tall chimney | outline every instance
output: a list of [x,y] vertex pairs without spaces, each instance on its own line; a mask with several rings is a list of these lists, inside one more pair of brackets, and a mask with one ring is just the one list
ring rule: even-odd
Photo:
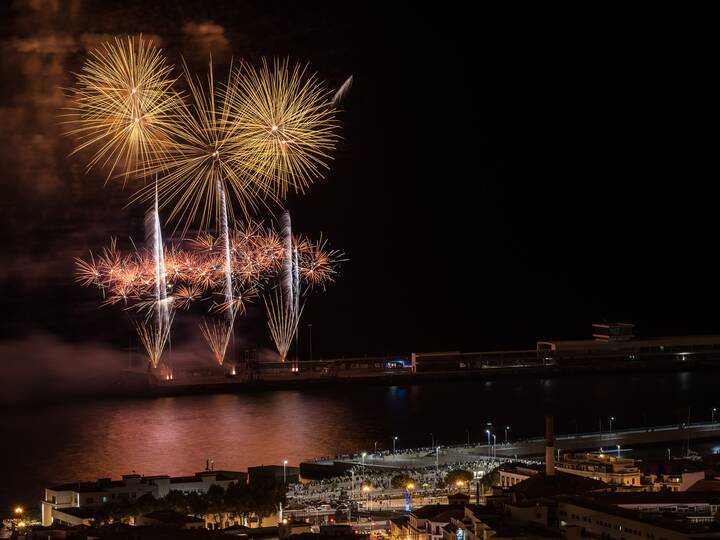
[[546,425],[545,436],[546,445],[545,450],[546,472],[546,476],[550,477],[554,475],[555,470],[554,457],[554,419],[552,415],[546,415],[545,422]]

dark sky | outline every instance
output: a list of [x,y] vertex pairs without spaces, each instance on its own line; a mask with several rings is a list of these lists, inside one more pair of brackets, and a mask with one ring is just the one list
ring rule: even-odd
[[[303,324],[312,323],[315,356],[341,356],[437,350],[477,350],[532,347],[537,339],[588,337],[591,322],[605,319],[636,322],[639,336],[718,332],[717,196],[718,96],[713,17],[698,6],[653,5],[572,11],[539,5],[467,9],[447,2],[372,7],[369,3],[134,1],[19,1],[4,3],[1,9],[0,160],[0,222],[4,235],[0,253],[1,349],[5,355],[52,357],[54,347],[84,347],[87,354],[111,354],[132,344],[131,331],[121,310],[99,307],[98,295],[72,283],[72,258],[104,245],[113,234],[121,239],[140,236],[142,211],[124,207],[131,192],[113,184],[103,187],[103,174],[86,175],[57,122],[63,96],[88,49],[114,34],[141,33],[159,37],[172,62],[184,55],[194,69],[201,70],[210,51],[220,68],[233,56],[252,60],[279,55],[307,62],[334,88],[352,73],[355,83],[342,115],[343,137],[328,178],[287,203],[301,232],[316,236],[320,232],[349,257],[336,284],[310,299]],[[237,330],[249,344],[269,345],[261,311],[254,308]]]

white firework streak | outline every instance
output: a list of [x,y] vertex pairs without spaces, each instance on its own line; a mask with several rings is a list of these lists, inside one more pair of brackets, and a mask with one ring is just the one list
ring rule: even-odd
[[[225,265],[224,269],[225,281],[225,305],[229,306],[233,305],[232,269],[231,262],[230,245],[228,219],[226,197],[224,186],[218,176],[217,183],[219,209],[221,213],[220,218],[221,234],[224,239],[224,245]],[[234,321],[236,310],[233,308],[227,310],[229,321]]]

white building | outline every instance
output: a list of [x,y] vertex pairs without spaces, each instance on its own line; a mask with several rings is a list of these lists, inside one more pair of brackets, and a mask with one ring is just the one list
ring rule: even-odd
[[45,497],[41,504],[42,525],[48,526],[57,521],[72,525],[87,524],[91,519],[92,510],[108,503],[123,500],[134,500],[148,494],[156,498],[164,498],[170,491],[195,492],[207,492],[211,485],[218,485],[226,489],[233,482],[243,484],[247,482],[247,474],[242,472],[228,471],[203,471],[192,476],[180,477],[171,477],[166,475],[152,476],[143,476],[139,474],[123,475],[121,480],[112,480],[108,478],[102,478],[92,482],[67,483],[45,489]]

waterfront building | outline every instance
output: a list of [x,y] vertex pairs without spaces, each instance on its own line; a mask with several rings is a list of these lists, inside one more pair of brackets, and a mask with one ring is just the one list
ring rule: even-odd
[[171,491],[175,490],[187,493],[194,491],[204,493],[213,485],[219,485],[225,489],[232,483],[247,483],[247,474],[243,472],[229,471],[203,471],[192,476],[172,477],[167,475],[151,476],[144,476],[136,473],[123,475],[121,481],[104,478],[89,482],[68,483],[47,488],[41,506],[42,524],[47,526],[57,521],[71,525],[88,524],[96,508],[108,503],[124,500],[132,501],[149,494],[155,498],[162,498]]
[[557,461],[556,469],[560,471],[599,480],[607,484],[617,486],[632,486],[640,488],[641,484],[641,472],[633,459],[614,456],[607,453],[596,454],[592,453],[570,453],[562,455]]
[[277,484],[286,483],[298,483],[300,475],[300,468],[286,465],[262,465],[248,468],[249,482],[252,484],[261,483],[273,483]]
[[543,466],[534,466],[521,463],[504,463],[499,468],[499,487],[506,488],[513,486],[541,472]]

